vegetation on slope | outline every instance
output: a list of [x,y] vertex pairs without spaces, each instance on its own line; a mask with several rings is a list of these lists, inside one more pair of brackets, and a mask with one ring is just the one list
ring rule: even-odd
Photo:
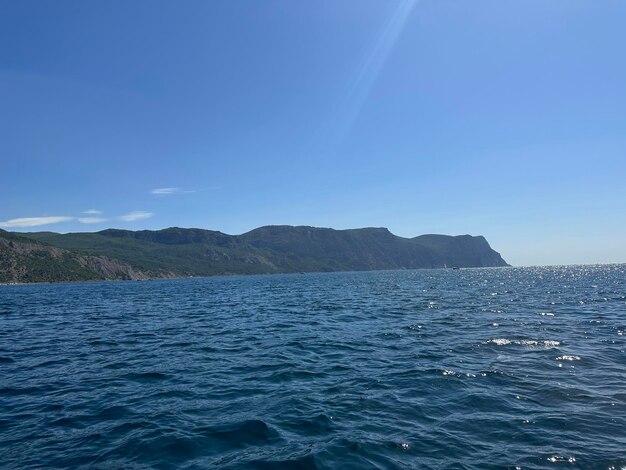
[[8,232],[0,229],[0,283],[50,282],[100,280],[111,279],[133,279],[144,278],[147,276],[126,264],[100,256],[83,255],[59,248]]
[[461,236],[425,235],[411,239],[396,236],[384,228],[371,228],[347,230],[335,230],[326,228],[282,226],[265,226],[236,237],[219,232],[199,229],[170,228],[157,231],[133,231],[109,229],[96,233],[81,233],[59,234],[48,232],[23,234],[31,238],[63,249],[116,259],[131,266],[137,270],[155,277],[172,276],[198,276],[222,274],[257,274],[261,273],[430,268],[449,266],[470,267],[493,266],[506,266],[504,260],[489,245],[483,237]]

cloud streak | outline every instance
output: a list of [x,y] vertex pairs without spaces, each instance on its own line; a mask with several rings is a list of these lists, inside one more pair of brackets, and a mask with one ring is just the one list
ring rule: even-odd
[[19,218],[11,219],[6,221],[0,222],[0,227],[15,228],[32,227],[45,225],[71,221],[76,219],[74,217],[62,216],[52,216],[48,217],[31,217]]
[[127,214],[123,215],[119,217],[119,220],[127,222],[131,222],[139,220],[147,219],[153,216],[153,213],[144,211],[134,211]]
[[180,188],[174,187],[167,187],[163,188],[156,188],[150,191],[150,194],[161,195],[167,195],[174,194],[182,192]]
[[102,212],[94,209],[81,212],[88,215],[83,217],[63,216],[26,217],[0,221],[0,228],[4,228],[8,229],[15,228],[25,228],[34,227],[65,222],[78,222],[82,224],[97,224],[115,220],[126,222],[132,222],[151,218],[155,214],[147,211],[133,211],[123,215],[113,218],[107,218],[99,216]]
[[194,190],[187,190],[176,187],[166,187],[162,188],[156,188],[151,190],[149,194],[158,195],[167,195],[187,193],[194,193],[198,191]]

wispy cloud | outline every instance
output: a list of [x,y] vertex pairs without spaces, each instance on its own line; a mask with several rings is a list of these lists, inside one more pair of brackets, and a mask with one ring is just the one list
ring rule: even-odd
[[92,224],[105,222],[109,219],[105,218],[99,217],[81,217],[83,218],[78,218],[78,221],[84,224]]
[[167,187],[163,188],[156,188],[150,191],[150,194],[161,195],[167,195],[174,194],[182,192],[180,188],[174,187]]
[[81,212],[84,214],[93,215],[97,215],[102,214],[102,211],[93,209],[91,209]]
[[198,191],[194,190],[189,190],[183,189],[176,187],[165,187],[163,188],[156,188],[150,191],[150,194],[157,195],[167,195],[187,193],[194,193]]
[[138,220],[147,219],[153,216],[153,213],[144,211],[134,211],[127,214],[120,216],[119,219],[126,222],[130,222]]
[[45,225],[71,221],[75,219],[74,217],[62,216],[52,216],[48,217],[33,217],[19,218],[11,219],[6,221],[0,222],[0,227],[15,228],[32,227]]

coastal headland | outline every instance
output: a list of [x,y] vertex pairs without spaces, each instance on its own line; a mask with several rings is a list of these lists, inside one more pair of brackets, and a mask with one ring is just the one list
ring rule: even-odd
[[0,230],[0,283],[80,281],[87,280],[119,280],[218,275],[350,271],[455,267],[489,267],[508,266],[500,254],[491,248],[484,236],[421,235],[413,238],[405,238],[394,235],[387,228],[366,228],[342,230],[304,226],[264,226],[240,235],[229,235],[221,232],[201,229],[173,227],[154,231],[147,230],[137,231],[110,229],[92,233],[69,233],[41,232],[19,233]]

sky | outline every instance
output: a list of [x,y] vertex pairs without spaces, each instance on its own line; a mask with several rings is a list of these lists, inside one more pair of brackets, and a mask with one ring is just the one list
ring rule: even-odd
[[0,2],[0,228],[15,231],[98,231],[106,228],[157,229],[173,226],[206,228],[236,235],[270,223],[338,228],[387,227],[398,236],[411,237],[426,233],[483,235],[512,265],[533,265],[626,262],[626,2],[615,0],[451,0],[205,1],[111,0],[107,2],[4,0]]

